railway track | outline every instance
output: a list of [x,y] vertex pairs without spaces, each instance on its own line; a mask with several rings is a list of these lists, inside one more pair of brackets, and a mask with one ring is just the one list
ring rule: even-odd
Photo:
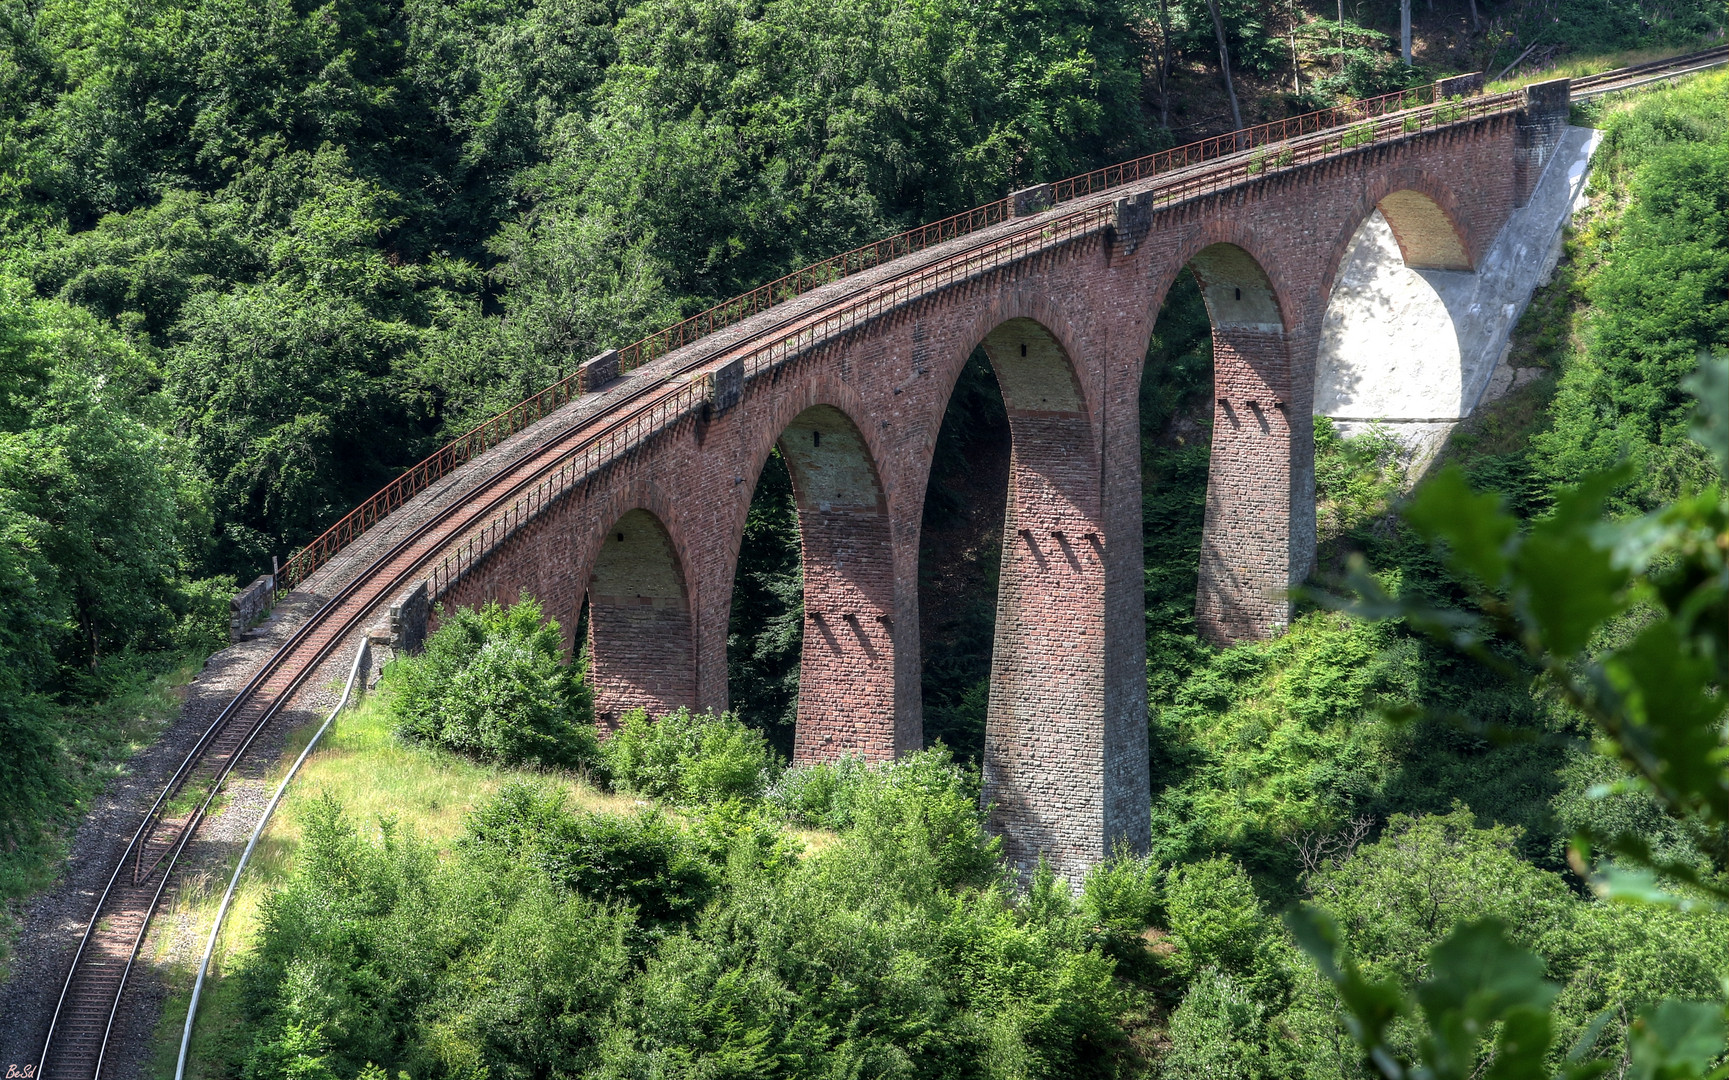
[[[1516,93],[1381,111],[1346,123],[1281,139],[1213,140],[1214,157],[1145,176],[1105,170],[1068,182],[1069,205],[1027,218],[1012,218],[896,258],[897,270],[882,269],[865,280],[821,283],[754,329],[723,330],[678,347],[609,394],[604,410],[532,446],[518,446],[476,487],[411,527],[363,565],[289,636],[212,722],[151,806],[108,878],[70,964],[34,1075],[55,1080],[96,1080],[108,1062],[108,1047],[151,920],[195,831],[230,773],[272,719],[285,709],[344,640],[365,629],[391,599],[427,573],[448,582],[501,538],[629,446],[656,435],[702,405],[704,370],[744,359],[747,377],[806,346],[928,291],[1106,228],[1114,219],[1114,200],[1126,193],[1159,204],[1195,197],[1360,145],[1516,107]],[[1573,95],[1578,100],[1663,80],[1729,62],[1729,46],[1574,80]],[[365,523],[374,524],[412,491]]]

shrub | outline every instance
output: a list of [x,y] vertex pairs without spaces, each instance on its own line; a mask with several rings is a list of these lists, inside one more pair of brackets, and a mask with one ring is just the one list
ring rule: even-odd
[[592,721],[592,695],[581,668],[564,665],[558,623],[543,619],[540,605],[526,596],[507,609],[493,602],[478,610],[463,609],[445,616],[419,656],[402,658],[391,664],[386,677],[386,696],[399,734],[487,760],[508,764],[578,765],[593,760],[596,752]]
[[572,812],[566,808],[564,791],[520,782],[506,785],[494,799],[471,813],[461,846],[467,854],[494,853],[509,863],[529,865],[563,887],[573,888],[590,899],[628,903],[639,921],[652,927],[679,922],[693,915],[712,894],[717,878],[707,850],[658,811],[648,810],[626,817]]
[[1367,973],[1412,981],[1423,971],[1429,953],[1455,925],[1490,918],[1500,919],[1516,944],[1546,952],[1569,935],[1574,899],[1560,876],[1540,870],[1518,856],[1519,829],[1510,826],[1478,827],[1473,813],[1460,804],[1449,815],[1393,815],[1380,838],[1357,849],[1348,860],[1312,876],[1314,902],[1338,922],[1346,942]]
[[858,866],[867,881],[897,880],[913,894],[987,886],[998,880],[1001,839],[988,836],[981,807],[977,772],[957,765],[948,749],[941,745],[902,758],[893,763],[860,771],[860,780],[847,797],[847,848],[859,856]]
[[840,831],[850,825],[853,805],[862,785],[868,782],[868,766],[862,758],[850,754],[831,761],[820,761],[786,770],[764,793],[766,803],[791,823]]
[[758,797],[777,776],[781,764],[762,734],[744,724],[733,713],[693,713],[683,708],[654,720],[639,708],[625,715],[622,726],[600,747],[601,759],[616,791],[691,804],[717,803],[736,797]]
[[1219,1080],[1257,1080],[1270,1075],[1263,1042],[1269,1037],[1265,1006],[1242,983],[1214,967],[1207,967],[1198,974],[1169,1023],[1170,1048],[1159,1060],[1159,1076],[1175,1078],[1207,1077]]
[[1086,876],[1082,890],[1082,907],[1088,917],[1114,935],[1137,936],[1153,921],[1159,901],[1160,870],[1154,861],[1144,856],[1137,856],[1125,847],[1119,847],[1111,858],[1096,865]]
[[1235,861],[1224,855],[1174,869],[1167,883],[1166,903],[1171,932],[1180,946],[1179,962],[1187,971],[1198,972],[1211,965],[1235,975],[1245,974],[1257,967],[1258,951],[1272,929],[1246,873]]

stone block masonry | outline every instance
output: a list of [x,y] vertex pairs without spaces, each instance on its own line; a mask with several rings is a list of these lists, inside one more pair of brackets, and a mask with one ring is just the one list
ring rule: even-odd
[[[777,444],[788,462],[798,508],[806,603],[795,755],[801,762],[851,753],[883,761],[921,746],[918,540],[930,463],[951,391],[970,352],[982,345],[1002,387],[1013,439],[984,760],[985,799],[1011,859],[1025,868],[1042,856],[1073,880],[1120,842],[1145,848],[1149,827],[1138,398],[1147,343],[1166,290],[1186,266],[1195,269],[1215,328],[1215,422],[1197,610],[1202,631],[1221,644],[1270,636],[1290,621],[1289,590],[1309,573],[1314,557],[1313,404],[1322,318],[1351,240],[1371,214],[1385,215],[1407,262],[1470,274],[1519,200],[1520,154],[1545,145],[1553,94],[1534,90],[1531,116],[1499,115],[1387,139],[1314,164],[1273,171],[1215,194],[1162,204],[1132,185],[1096,230],[926,291],[865,321],[821,334],[771,367],[746,367],[723,348],[692,379],[707,380],[706,405],[673,420],[517,526],[439,598],[448,607],[532,593],[571,635],[586,601],[600,713],[615,720],[627,709],[726,708],[726,640],[738,551],[756,477]],[[907,272],[891,266],[829,287],[839,297]],[[1014,229],[1046,212],[1035,188],[1016,198]],[[828,302],[816,293],[773,317]]]
[[275,576],[267,574],[260,577],[234,595],[229,601],[229,639],[231,644],[243,640],[247,633],[271,609],[275,592]]

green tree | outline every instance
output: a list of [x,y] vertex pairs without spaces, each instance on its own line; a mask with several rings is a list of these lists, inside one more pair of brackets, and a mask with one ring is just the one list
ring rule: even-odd
[[[1624,466],[1595,474],[1557,496],[1553,513],[1523,529],[1495,496],[1473,493],[1457,469],[1445,470],[1419,492],[1405,511],[1406,521],[1437,547],[1469,597],[1469,607],[1437,609],[1418,598],[1393,598],[1360,563],[1351,580],[1361,598],[1355,610],[1372,617],[1400,616],[1496,670],[1520,677],[1495,643],[1522,651],[1549,688],[1591,724],[1601,751],[1627,769],[1626,785],[1649,792],[1668,813],[1699,828],[1713,854],[1711,871],[1655,853],[1642,834],[1584,829],[1574,839],[1570,858],[1601,895],[1630,902],[1682,903],[1664,887],[1720,904],[1729,899],[1720,864],[1729,834],[1729,751],[1724,735],[1729,669],[1729,503],[1716,483],[1638,517],[1605,517],[1606,501],[1631,475]],[[1302,913],[1291,924],[1338,988],[1350,1015],[1351,1031],[1379,1072],[1388,1077],[1475,1075],[1488,1022],[1499,1022],[1489,1075],[1524,1075],[1546,1057],[1557,1026],[1551,1006],[1560,988],[1543,980],[1544,961],[1509,937],[1500,918],[1461,924],[1430,950],[1430,971],[1415,992],[1427,1029],[1413,1051],[1390,1036],[1413,1007],[1396,983],[1361,968],[1332,920]],[[1664,998],[1623,1027],[1634,1075],[1700,1077],[1725,1050],[1725,1003]],[[1693,385],[1700,407],[1696,431],[1714,457],[1717,476],[1729,474],[1729,374],[1722,356],[1706,362]],[[1620,1002],[1614,1002],[1575,1044],[1568,1075],[1600,1075],[1612,1068],[1609,1060],[1587,1059]]]

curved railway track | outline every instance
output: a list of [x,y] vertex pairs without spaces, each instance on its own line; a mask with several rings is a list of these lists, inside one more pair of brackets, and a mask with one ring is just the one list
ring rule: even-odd
[[[830,280],[808,291],[809,301],[787,305],[783,316],[751,330],[721,333],[675,349],[662,372],[645,371],[612,393],[603,410],[528,448],[519,447],[478,485],[412,527],[361,567],[271,655],[204,732],[148,811],[109,876],[70,964],[37,1066],[37,1078],[96,1080],[107,1063],[109,1042],[152,916],[190,840],[229,774],[262,732],[349,636],[364,629],[387,602],[420,576],[448,582],[519,524],[606,464],[619,450],[651,438],[702,405],[702,369],[742,358],[748,377],[796,351],[954,281],[989,271],[1106,228],[1114,219],[1113,200],[1128,191],[1160,203],[1180,201],[1352,148],[1340,136],[1372,124],[1374,141],[1509,110],[1519,95],[1512,93],[1397,110],[1276,140],[1212,141],[1225,149],[1197,164],[1179,163],[1150,177],[1106,170],[1067,182],[1072,204],[1030,218],[1010,219],[894,259],[899,268],[861,283]],[[1729,46],[1573,80],[1573,97],[1581,99],[1683,75],[1729,61]]]

